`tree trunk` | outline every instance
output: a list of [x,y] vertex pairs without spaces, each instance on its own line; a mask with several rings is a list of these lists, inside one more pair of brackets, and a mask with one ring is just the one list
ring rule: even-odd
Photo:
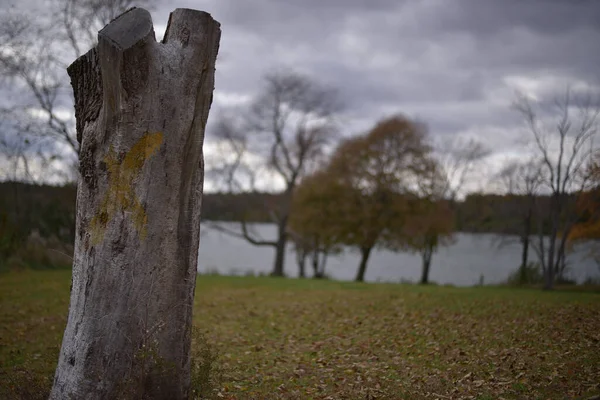
[[520,270],[520,282],[523,284],[527,283],[527,269],[528,261],[529,239],[529,235],[524,235],[521,240],[522,244],[522,258]]
[[306,259],[307,255],[305,249],[303,248],[296,247],[296,258],[299,270],[299,278],[305,278],[306,276]]
[[327,262],[328,254],[329,253],[325,250],[324,249],[323,254],[320,262],[319,269],[319,278],[325,278],[325,270]]
[[156,43],[150,13],[138,8],[124,13],[100,31],[98,45],[68,68],[75,95],[78,140],[81,146],[80,171],[77,199],[77,220],[70,309],[50,399],[105,399],[116,398],[185,399],[189,398],[192,307],[197,271],[201,196],[203,187],[203,139],[214,87],[214,68],[220,35],[219,24],[207,13],[180,8],[171,13],[163,43]]
[[529,244],[531,232],[532,216],[532,204],[530,204],[525,217],[524,222],[524,230],[523,234],[521,238],[522,248],[522,257],[520,269],[520,280],[521,284],[525,284],[527,280],[527,272],[528,258]]
[[312,266],[313,270],[313,278],[319,279],[322,278],[322,277],[319,270],[319,262],[317,250],[313,249],[313,253],[311,259]]
[[558,247],[557,254],[556,266],[555,271],[555,277],[554,275],[555,280],[562,280],[565,278],[566,266],[567,268],[566,261],[566,239],[568,236],[568,232],[562,235],[563,236]]
[[361,248],[361,258],[357,274],[355,280],[357,282],[363,282],[366,270],[369,257],[372,250],[372,247],[367,247],[365,248]]
[[555,274],[555,238],[552,234],[550,237],[550,242],[548,250],[548,257],[547,266],[545,269],[544,285],[543,289],[548,290],[552,290],[554,286]]
[[549,238],[550,242],[548,248],[547,268],[545,268],[545,280],[543,290],[551,290],[554,288],[555,274],[556,252],[556,242],[559,230],[559,220],[561,211],[559,195],[554,194],[551,201],[552,201],[551,211],[552,215],[552,222],[550,236]]
[[422,254],[422,276],[420,282],[420,284],[428,284],[428,278],[430,269],[432,254],[432,250],[430,249],[426,249]]
[[315,243],[315,247],[312,251],[312,255],[311,260],[313,271],[313,278],[318,279],[320,279],[324,277],[324,272],[325,271],[320,268],[319,257],[319,251],[317,246]]
[[287,228],[287,217],[278,224],[278,236],[276,245],[275,250],[275,255],[273,271],[272,270],[271,276],[280,277],[284,277],[284,271],[285,255],[287,239],[286,226]]

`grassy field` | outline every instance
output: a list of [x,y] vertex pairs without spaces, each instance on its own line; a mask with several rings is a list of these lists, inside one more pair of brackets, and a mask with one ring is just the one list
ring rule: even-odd
[[[567,399],[587,398],[600,392],[600,294],[562,292],[548,293],[535,290],[500,288],[464,288],[379,284],[360,284],[307,280],[202,276],[198,280],[195,308],[195,326],[205,333],[206,341],[195,346],[208,346],[219,354],[215,364],[221,371],[214,394],[216,398],[237,399]],[[0,398],[33,397],[49,390],[67,315],[70,278],[70,271],[11,272],[0,275]]]

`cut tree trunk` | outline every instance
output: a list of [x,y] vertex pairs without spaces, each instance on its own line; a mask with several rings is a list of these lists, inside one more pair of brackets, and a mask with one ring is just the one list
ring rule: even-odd
[[113,398],[188,399],[190,387],[190,355],[192,310],[197,268],[201,198],[203,186],[203,138],[213,93],[215,64],[220,36],[220,25],[206,12],[177,8],[170,16],[164,40],[156,43],[150,13],[138,8],[124,13],[99,32],[97,46],[72,64],[68,69],[74,91],[78,141],[81,145],[75,246],[69,315],[50,399],[109,399]]

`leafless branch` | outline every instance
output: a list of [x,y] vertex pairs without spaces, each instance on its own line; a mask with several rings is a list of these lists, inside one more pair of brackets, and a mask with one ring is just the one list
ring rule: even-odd
[[257,171],[256,161],[261,160],[264,171],[274,174],[283,181],[284,186],[283,195],[274,204],[264,204],[267,214],[278,227],[279,236],[277,241],[266,241],[258,240],[248,233],[246,220],[240,220],[242,231],[233,234],[238,237],[242,237],[254,245],[276,246],[275,274],[282,274],[283,256],[288,233],[286,227],[291,211],[291,202],[294,190],[303,177],[310,173],[323,160],[326,147],[336,136],[335,113],[340,109],[336,92],[320,85],[308,78],[290,71],[279,71],[267,75],[261,91],[246,110],[236,113],[236,118],[222,118],[213,130],[213,135],[217,142],[230,150],[228,154],[221,157],[211,169],[213,174],[220,175],[230,191],[239,191],[248,180],[251,190],[255,189]]
[[[544,113],[541,108],[534,109],[533,101],[522,94],[518,94],[514,105],[516,110],[520,113],[533,136],[533,141],[542,161],[543,169],[540,175],[550,190],[550,232],[545,232],[540,227],[537,248],[546,276],[546,288],[552,288],[555,271],[560,271],[560,264],[564,259],[564,253],[568,236],[576,221],[577,214],[574,209],[573,197],[577,198],[587,187],[589,179],[586,169],[594,152],[594,137],[597,133],[600,111],[600,103],[592,97],[591,92],[581,97],[576,96],[568,87],[563,96],[554,99],[554,114]],[[544,242],[544,236],[549,233],[549,242],[546,249]]]
[[334,115],[339,108],[335,91],[320,86],[306,77],[287,71],[280,71],[266,76],[264,90],[255,100],[248,115],[248,130],[263,139],[267,147],[267,165],[278,173],[288,188],[293,188],[309,167],[310,162],[315,161],[322,153],[324,146],[335,137]]
[[459,138],[456,139],[443,141],[438,147],[438,163],[446,175],[445,186],[442,188],[443,196],[453,201],[464,188],[465,184],[477,165],[491,153],[491,150],[486,147],[483,143],[473,139],[466,140]]
[[221,223],[215,222],[208,222],[210,228],[234,237],[241,238],[246,240],[250,243],[257,246],[276,246],[277,242],[275,241],[269,241],[258,238],[251,233],[248,228],[246,221],[242,220],[240,223],[241,231],[234,230],[229,228],[225,226]]
[[[3,79],[1,83],[23,95],[2,111],[9,112],[19,121],[12,125],[11,134],[29,138],[30,143],[36,142],[36,138],[47,138],[59,145],[51,145],[49,149],[56,149],[65,144],[74,155],[78,155],[79,145],[76,139],[73,114],[65,111],[72,109],[73,99],[65,67],[95,44],[98,30],[121,13],[134,5],[150,6],[154,0],[53,0],[44,19],[12,10],[0,16],[0,73]],[[54,152],[51,156],[61,155],[71,158],[63,149],[61,152]],[[65,53],[65,49],[71,49],[71,53]],[[30,156],[33,152],[24,152]],[[51,157],[45,152],[44,157]]]

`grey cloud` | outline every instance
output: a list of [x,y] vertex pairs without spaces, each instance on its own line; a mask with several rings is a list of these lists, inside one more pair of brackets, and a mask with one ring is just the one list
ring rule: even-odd
[[[157,5],[152,13],[157,31],[164,28],[170,11],[177,7],[202,9],[211,13],[222,25],[222,40],[217,64],[216,91],[230,95],[251,96],[260,89],[262,74],[278,67],[291,67],[339,89],[347,108],[342,118],[345,132],[354,133],[363,130],[383,116],[399,111],[428,122],[433,135],[451,136],[468,132],[487,132],[495,133],[494,145],[499,149],[498,141],[513,142],[520,119],[510,107],[513,90],[509,85],[511,78],[536,80],[541,94],[551,97],[562,92],[569,81],[600,87],[600,53],[597,49],[600,38],[600,0],[326,0],[258,0],[254,1],[228,0],[165,0]],[[225,104],[215,104],[211,117],[212,121]]]
[[[448,8],[431,20],[432,25],[439,31],[460,31],[478,35],[492,36],[502,32],[509,26],[516,28],[523,28],[539,34],[552,36],[564,34],[582,28],[589,28],[600,31],[600,2],[593,0],[512,0],[463,0],[456,2],[448,3]],[[460,4],[460,6],[451,7],[456,4]]]

